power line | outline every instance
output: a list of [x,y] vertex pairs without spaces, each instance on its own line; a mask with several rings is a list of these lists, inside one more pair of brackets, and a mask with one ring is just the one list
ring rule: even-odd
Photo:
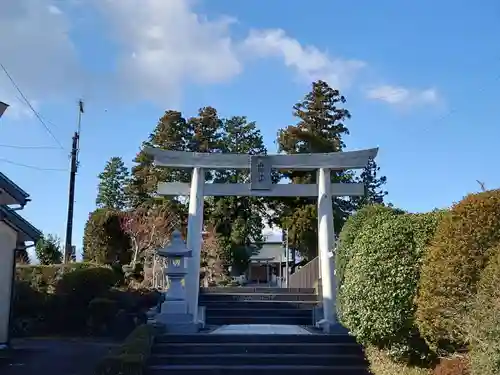
[[36,170],[43,171],[63,172],[67,172],[68,170],[67,169],[57,168],[46,168],[29,165],[12,161],[4,158],[0,158],[0,162],[2,162],[17,166]]
[[3,64],[0,63],[0,66],[12,84],[16,89],[30,109],[48,133],[58,145],[60,149],[65,150],[64,146],[62,144],[53,133],[50,128],[45,122],[40,115],[35,109],[16,83],[15,81]]
[[14,145],[0,144],[0,148],[4,148],[21,149],[41,150],[57,150],[61,149],[59,147],[51,146],[32,146]]

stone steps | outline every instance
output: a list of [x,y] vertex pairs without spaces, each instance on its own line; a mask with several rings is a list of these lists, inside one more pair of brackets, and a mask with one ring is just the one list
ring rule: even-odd
[[343,327],[337,325],[332,334],[313,333],[297,334],[277,334],[301,331],[288,331],[284,325],[312,326],[312,310],[318,301],[313,289],[296,289],[290,290],[278,288],[230,287],[232,288],[201,288],[200,293],[200,305],[205,306],[206,324],[213,326],[232,324],[278,324],[273,329],[260,331],[254,327],[245,334],[245,329],[232,331],[233,326],[223,328],[213,333],[183,334],[166,334],[156,338],[146,374],[153,375],[171,374],[186,375],[301,375],[309,373],[316,375],[369,375],[368,366],[362,349]]
[[274,287],[243,286],[235,287],[219,287],[199,288],[199,295],[228,294],[292,294],[315,295],[316,293],[315,289],[311,288],[288,288]]
[[215,301],[205,300],[201,305],[211,309],[245,309],[255,311],[265,309],[272,309],[276,310],[285,309],[293,309],[297,310],[301,309],[306,310],[311,310],[319,303],[316,301],[294,301],[290,302],[286,301],[258,300],[242,301]]
[[316,302],[318,299],[317,295],[313,294],[308,294],[284,293],[280,294],[272,293],[229,293],[225,294],[217,293],[211,294],[199,294],[199,303],[202,304],[207,302],[224,301],[230,302],[232,301],[236,302],[253,301],[279,301],[288,302],[305,301]]
[[254,335],[234,334],[222,335],[212,334],[178,335],[167,334],[157,338],[148,367],[148,374],[160,375],[169,373],[194,375],[199,374],[222,374],[226,375],[247,374],[272,374],[276,375],[301,374],[311,371],[315,374],[362,375],[368,375],[367,364],[362,350],[352,337],[346,334],[318,335],[278,335],[264,334]]
[[206,307],[206,312],[210,314],[210,316],[214,317],[233,316],[237,317],[260,316],[290,317],[297,317],[301,318],[306,317],[311,318],[310,309],[284,308],[259,308],[255,309],[236,307],[229,306],[225,308],[215,307],[210,305]]

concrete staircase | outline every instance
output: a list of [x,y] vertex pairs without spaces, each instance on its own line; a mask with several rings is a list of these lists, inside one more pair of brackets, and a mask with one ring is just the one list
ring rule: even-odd
[[206,288],[200,290],[199,304],[205,307],[205,321],[207,325],[241,324],[273,324],[302,325],[309,326],[313,324],[313,309],[318,303],[314,289],[302,289],[234,287],[230,288]]
[[[166,334],[156,339],[147,373],[151,375],[173,374],[184,375],[300,375],[304,374],[327,375],[369,375],[368,366],[362,349],[343,327],[339,326],[335,334],[323,334],[318,332],[314,334],[213,334],[209,333],[189,334]],[[317,298],[312,289],[250,288],[237,288],[208,288],[200,291],[200,305],[206,306],[206,320],[208,325],[239,324],[278,324],[311,326],[313,319],[313,308],[317,303]]]

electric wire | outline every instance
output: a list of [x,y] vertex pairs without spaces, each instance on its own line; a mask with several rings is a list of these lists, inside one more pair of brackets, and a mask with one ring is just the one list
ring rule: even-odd
[[66,150],[60,141],[59,141],[50,128],[40,115],[34,108],[31,103],[24,94],[4,65],[0,62],[0,66],[8,78],[19,94],[38,120],[42,125],[48,133],[62,150]]
[[15,162],[11,160],[3,158],[0,158],[0,162],[1,162],[13,165],[30,169],[42,171],[63,172],[68,172],[68,169],[58,168],[47,168],[39,167],[31,165]]

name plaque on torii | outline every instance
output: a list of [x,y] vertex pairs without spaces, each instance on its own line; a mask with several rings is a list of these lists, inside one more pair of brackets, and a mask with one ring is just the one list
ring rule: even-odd
[[272,181],[272,162],[270,158],[264,155],[252,155],[250,158],[250,190],[271,190],[273,182]]

